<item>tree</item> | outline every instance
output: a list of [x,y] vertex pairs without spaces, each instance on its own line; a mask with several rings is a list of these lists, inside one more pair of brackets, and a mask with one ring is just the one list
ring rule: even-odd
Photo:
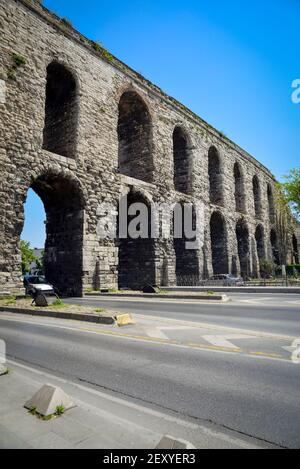
[[34,254],[34,250],[30,247],[30,243],[22,240],[21,239],[20,246],[22,258],[22,270],[23,274],[29,273],[30,271],[30,267],[31,263],[36,261],[37,259],[35,255]]
[[293,228],[295,221],[291,212],[289,204],[287,199],[285,193],[284,189],[281,184],[277,184],[275,195],[276,215],[276,226],[278,238],[279,261],[281,265],[286,265],[288,261],[288,256],[291,250],[291,243]]
[[266,277],[274,274],[276,268],[276,264],[272,261],[268,259],[261,259],[260,262],[260,268],[261,274],[263,278],[267,278]]
[[292,211],[300,222],[300,169],[292,169],[284,178],[285,182],[281,184],[286,201],[290,204]]

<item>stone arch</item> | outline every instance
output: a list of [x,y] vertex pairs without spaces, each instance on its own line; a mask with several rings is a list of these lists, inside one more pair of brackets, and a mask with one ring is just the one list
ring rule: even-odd
[[124,92],[120,98],[118,112],[119,112],[118,121],[118,139],[119,145],[118,149],[119,167],[119,173],[151,183],[153,180],[153,173],[154,169],[152,145],[152,119],[147,105],[137,92],[130,90]]
[[260,224],[259,224],[256,229],[255,236],[256,244],[256,248],[259,261],[260,261],[266,258],[265,245],[265,234],[263,226]]
[[[130,225],[136,217],[140,215],[140,211],[133,215],[128,214],[126,233],[121,237],[119,231],[118,247],[119,251],[118,258],[118,278],[119,288],[141,289],[148,284],[156,284],[155,263],[155,242],[151,235],[151,202],[149,198],[139,190],[132,189],[126,196],[128,209],[135,204],[143,204],[147,211],[147,232],[135,238],[129,237],[128,232]],[[120,213],[119,215],[119,229],[120,227]],[[140,229],[142,225],[138,225],[137,228]]]
[[261,196],[261,189],[259,180],[257,176],[258,175],[255,175],[252,180],[253,190],[254,203],[255,213],[256,218],[260,218],[262,213]]
[[56,154],[71,158],[76,158],[78,118],[79,110],[79,102],[78,83],[74,74],[64,65],[54,60],[48,65],[47,70],[45,106],[45,121],[43,133],[43,149]]
[[273,260],[276,265],[280,265],[280,257],[279,248],[278,237],[277,233],[275,229],[271,229],[270,234],[270,239],[272,254]]
[[293,234],[292,238],[293,256],[293,261],[295,264],[299,264],[299,251],[298,242],[297,238],[295,234]]
[[[176,262],[176,281],[178,286],[185,286],[198,285],[200,277],[199,254],[199,251],[195,249],[187,249],[187,242],[194,241],[190,239],[187,239],[184,228],[186,212],[184,211],[184,202],[179,202],[174,206],[173,227],[174,247]],[[194,229],[195,217],[195,211],[193,210],[192,219],[193,227]],[[176,231],[174,228],[175,220],[176,222]],[[178,215],[181,218],[177,218]]]
[[219,153],[215,146],[211,146],[209,150],[208,159],[209,157],[208,167],[209,175],[210,197],[210,203],[217,205],[223,205],[223,187],[221,167],[221,162]]
[[212,256],[212,265],[214,274],[225,274],[229,273],[228,259],[227,246],[227,234],[226,223],[224,218],[220,212],[215,212],[211,215],[210,224],[211,248]]
[[173,150],[174,172],[174,186],[176,191],[184,193],[189,195],[190,189],[190,183],[189,179],[190,175],[190,143],[186,132],[181,126],[176,126],[173,133]]
[[235,199],[236,211],[239,212],[245,212],[245,196],[244,179],[242,170],[241,166],[237,161],[234,166],[234,170],[235,192]]
[[238,253],[239,257],[241,274],[244,278],[249,277],[250,273],[250,244],[249,229],[247,224],[244,219],[240,219],[237,223],[236,228],[236,234],[238,249]]
[[[85,206],[85,199],[83,191],[77,179],[58,171],[47,171],[36,177],[31,177],[31,182],[27,187],[32,189],[40,198],[44,205],[46,216],[46,237],[44,261],[44,266],[46,279],[56,287],[61,296],[81,296],[83,291],[82,285],[83,269],[84,212]],[[21,233],[22,227],[20,227],[19,237]]]
[[273,190],[270,184],[268,184],[267,187],[268,208],[268,209],[270,221],[272,223],[274,223],[275,216],[275,212],[274,197]]

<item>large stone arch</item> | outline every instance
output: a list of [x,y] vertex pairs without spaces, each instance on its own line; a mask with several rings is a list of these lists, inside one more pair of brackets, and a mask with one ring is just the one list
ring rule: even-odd
[[234,174],[235,196],[235,203],[236,211],[239,212],[245,212],[245,194],[244,179],[243,172],[241,166],[237,161],[234,166]]
[[48,65],[47,70],[45,100],[45,118],[43,134],[43,148],[48,151],[63,156],[72,158],[76,158],[78,125],[79,103],[78,81],[75,75],[70,69],[60,62],[54,61]]
[[279,243],[277,231],[273,228],[272,228],[270,232],[270,239],[271,249],[273,260],[276,265],[280,265],[280,260]]
[[[154,285],[156,282],[155,257],[155,241],[152,236],[151,203],[151,197],[147,197],[146,193],[132,188],[128,194],[123,195],[126,199],[128,210],[130,207],[134,208],[134,204],[142,204],[147,212],[147,230],[144,234],[134,238],[130,237],[129,228],[134,219],[141,214],[138,207],[135,215],[128,214],[126,226],[122,227],[123,234],[119,231],[118,246],[118,280],[119,288],[140,289],[148,284]],[[118,225],[120,230],[120,222],[125,223],[120,220],[120,212]],[[140,225],[137,228],[139,229]]]
[[271,223],[274,223],[275,217],[275,212],[274,195],[273,190],[271,184],[268,184],[267,187],[268,208],[269,218]]
[[148,107],[145,102],[139,94],[132,90],[127,90],[120,96],[118,111],[118,139],[119,145],[118,149],[119,171],[122,174],[151,183],[153,179],[154,164],[153,159],[152,126],[152,119]]
[[[43,171],[40,175],[31,176],[30,181],[27,187],[32,189],[40,198],[44,205],[46,216],[46,237],[44,261],[44,266],[46,279],[55,286],[62,296],[81,296],[83,291],[83,253],[84,231],[84,212],[86,204],[85,196],[78,179],[65,172],[56,170]],[[19,240],[22,230],[22,225],[20,225],[17,234]],[[23,203],[25,202],[27,196],[26,194]]]
[[244,219],[239,219],[236,225],[236,234],[238,249],[238,251],[240,266],[241,275],[244,277],[249,277],[251,273],[250,270],[250,244],[249,229],[247,224]]
[[261,190],[260,182],[256,174],[253,178],[252,180],[253,194],[254,204],[255,214],[256,218],[261,218],[262,212]]
[[173,150],[174,172],[174,186],[176,191],[188,194],[190,193],[190,169],[191,163],[190,146],[190,141],[186,131],[180,126],[176,126],[173,133]]
[[256,248],[259,261],[260,261],[266,258],[265,241],[265,233],[264,228],[262,224],[259,224],[257,227],[255,232]]
[[209,150],[208,157],[209,186],[210,194],[210,202],[215,205],[223,205],[224,200],[223,199],[223,184],[222,175],[220,154],[215,146],[211,146]]
[[293,234],[292,238],[293,256],[293,261],[295,264],[299,264],[299,251],[298,242],[297,238],[295,234]]
[[227,242],[228,240],[226,224],[225,220],[223,216],[220,212],[215,212],[211,215],[210,224],[211,247],[213,274],[225,274],[229,273],[229,268],[227,246]]
[[[175,268],[176,282],[178,286],[185,286],[198,285],[200,277],[199,252],[199,249],[189,249],[187,243],[194,241],[187,238],[185,231],[185,218],[187,214],[184,207],[184,202],[179,202],[174,205],[173,212],[173,230],[175,258]],[[193,227],[194,229],[195,217],[196,213],[193,206],[191,214]]]

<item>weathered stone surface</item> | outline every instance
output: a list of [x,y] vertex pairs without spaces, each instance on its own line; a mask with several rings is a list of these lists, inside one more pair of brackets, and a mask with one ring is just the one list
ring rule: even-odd
[[[22,287],[19,240],[24,220],[24,201],[31,186],[41,198],[47,212],[46,275],[62,293],[80,295],[84,288],[142,287],[147,284],[172,285],[194,282],[213,273],[229,273],[255,275],[259,273],[259,257],[276,257],[273,197],[275,180],[271,173],[256,160],[190,111],[95,44],[89,41],[35,0],[7,0],[0,5],[0,77],[1,83],[0,120],[0,285],[2,290],[12,291]],[[99,239],[97,234],[98,206],[101,202],[117,203],[121,194],[128,194],[133,202],[159,203],[192,202],[202,201],[205,205],[205,246],[197,251],[187,251],[180,240],[115,241]],[[299,243],[299,229],[295,234]]]

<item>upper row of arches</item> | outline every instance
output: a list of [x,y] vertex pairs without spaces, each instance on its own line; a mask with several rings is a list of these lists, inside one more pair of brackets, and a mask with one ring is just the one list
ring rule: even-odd
[[[45,109],[45,122],[43,136],[43,149],[67,157],[75,158],[76,154],[79,107],[79,97],[78,82],[72,72],[59,62],[51,62],[47,68],[47,75]],[[119,172],[126,175],[149,183],[153,182],[154,167],[153,158],[153,132],[151,115],[147,105],[138,93],[134,91],[125,91],[119,100],[118,113],[118,148]],[[173,133],[173,148],[174,184],[175,190],[187,194],[191,192],[190,184],[191,180],[191,144],[187,132],[181,126],[176,126]],[[210,201],[213,205],[224,205],[223,177],[220,156],[218,151],[213,145],[209,150],[208,166]],[[235,198],[236,212],[246,212],[245,184],[243,172],[240,163],[236,162],[234,166],[233,175],[235,187]],[[254,176],[252,181],[255,212],[257,219],[262,217],[262,199],[260,183],[258,177]],[[274,208],[272,188],[268,184],[268,199],[270,215],[273,215]]]

